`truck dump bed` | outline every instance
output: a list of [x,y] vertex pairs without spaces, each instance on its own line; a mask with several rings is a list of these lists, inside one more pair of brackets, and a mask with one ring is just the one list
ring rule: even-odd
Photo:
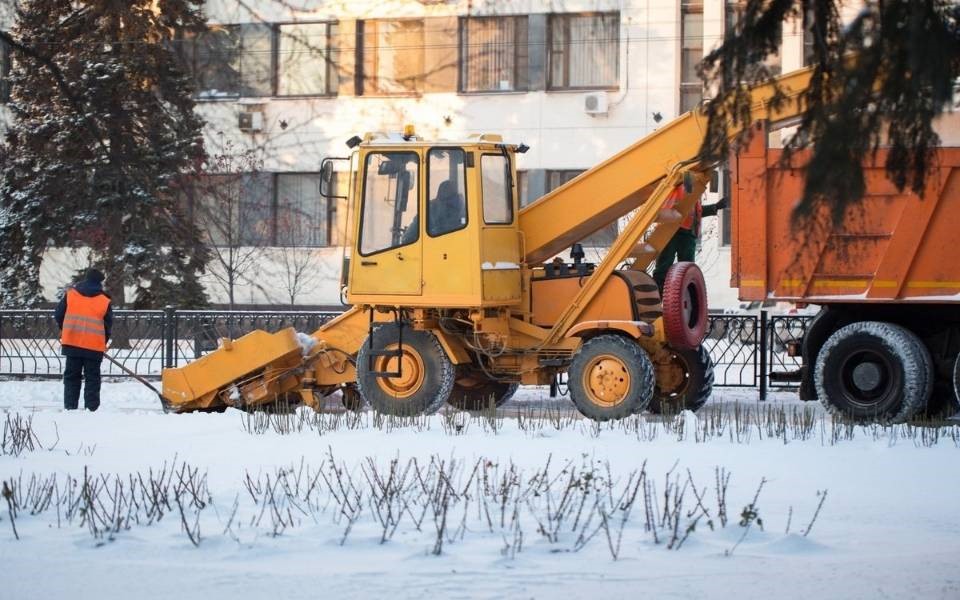
[[900,193],[884,174],[884,149],[865,167],[867,195],[835,224],[827,206],[802,221],[794,221],[793,210],[802,194],[804,181],[801,167],[810,155],[797,154],[789,168],[779,165],[783,150],[768,147],[766,133],[762,130],[731,160],[732,238],[732,285],[739,288],[741,300],[780,299],[817,304],[848,302],[893,302],[960,303],[960,148],[940,148],[922,198],[906,190]]

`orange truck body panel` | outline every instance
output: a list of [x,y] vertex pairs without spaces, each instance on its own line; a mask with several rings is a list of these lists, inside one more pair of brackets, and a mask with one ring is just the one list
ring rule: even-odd
[[793,210],[802,194],[804,179],[802,167],[809,154],[795,154],[789,167],[780,164],[783,150],[770,148],[762,129],[731,159],[732,285],[738,288],[741,300],[775,299],[816,304],[849,303],[960,303],[960,253],[960,219],[960,148],[940,148],[924,194],[920,197],[907,190],[901,192],[887,179],[883,165],[887,155],[883,148],[865,167],[867,193],[861,202],[850,208],[836,224],[827,206],[800,220],[794,220]]

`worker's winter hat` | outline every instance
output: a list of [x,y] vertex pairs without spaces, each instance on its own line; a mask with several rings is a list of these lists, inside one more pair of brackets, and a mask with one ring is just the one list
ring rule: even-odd
[[104,274],[100,270],[92,268],[87,270],[85,278],[87,282],[88,281],[95,283],[102,283],[105,278]]

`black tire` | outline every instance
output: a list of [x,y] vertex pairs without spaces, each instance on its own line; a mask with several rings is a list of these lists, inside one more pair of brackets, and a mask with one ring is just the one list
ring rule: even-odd
[[364,400],[359,391],[355,385],[346,385],[341,390],[341,404],[348,410],[352,412],[361,412],[365,405]]
[[450,396],[447,401],[451,406],[461,410],[472,411],[481,411],[489,408],[492,400],[494,407],[500,407],[514,395],[519,386],[515,383],[503,382],[488,380],[478,380],[475,385],[464,385],[456,381]]
[[[573,358],[569,371],[568,382],[571,398],[580,412],[586,417],[599,421],[623,418],[640,412],[647,408],[653,396],[655,381],[653,365],[645,352],[636,342],[618,335],[607,335],[592,338],[584,344]],[[609,393],[609,401],[602,397]],[[611,392],[614,387],[620,390]]]
[[647,408],[652,414],[675,414],[683,410],[697,411],[705,404],[711,395],[714,383],[714,369],[711,357],[705,347],[701,345],[697,350],[683,350],[669,349],[672,355],[672,360],[682,365],[686,373],[686,379],[681,387],[672,391],[661,390],[656,384],[653,398]]
[[[407,416],[435,413],[447,401],[453,387],[455,372],[454,368],[435,335],[427,331],[416,331],[405,325],[402,338],[405,370],[400,378],[379,377],[371,372],[370,349],[370,338],[365,341],[357,355],[357,387],[363,399],[377,411],[388,415]],[[386,323],[375,328],[372,335],[374,349],[379,350],[397,346],[400,337],[399,328],[395,323]],[[396,369],[397,358],[374,357],[373,371]]]
[[802,357],[803,367],[801,368],[800,399],[804,401],[814,401],[818,400],[815,382],[816,365],[820,350],[830,336],[837,330],[851,322],[847,312],[832,306],[824,306],[814,317],[807,327],[802,340]]
[[885,322],[861,321],[842,327],[830,336],[819,352],[814,377],[819,400],[829,412],[859,422],[901,423],[924,408],[932,390],[933,380],[932,362],[929,353],[918,337],[905,328]]
[[949,363],[953,367],[946,373],[938,371],[931,396],[924,411],[922,416],[931,419],[940,419],[949,418],[960,412],[960,384],[960,354]]

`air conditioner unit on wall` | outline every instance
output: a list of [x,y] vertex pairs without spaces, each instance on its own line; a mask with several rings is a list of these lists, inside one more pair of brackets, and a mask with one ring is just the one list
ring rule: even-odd
[[585,114],[596,115],[606,115],[608,112],[608,99],[606,91],[589,92],[583,96],[583,106]]
[[258,111],[240,111],[238,119],[238,126],[241,131],[250,132],[258,132],[263,130],[263,113]]

